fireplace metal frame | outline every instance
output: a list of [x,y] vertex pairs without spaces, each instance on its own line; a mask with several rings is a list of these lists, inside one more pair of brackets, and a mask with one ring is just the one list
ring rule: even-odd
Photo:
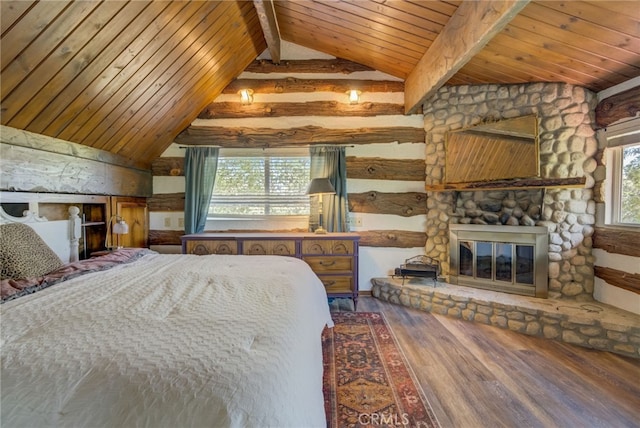
[[[548,228],[540,226],[520,226],[461,224],[449,224],[450,236],[450,262],[449,283],[509,293],[545,298],[548,296]],[[533,286],[528,284],[509,283],[459,275],[459,241],[473,241],[532,245],[534,249],[534,275]]]

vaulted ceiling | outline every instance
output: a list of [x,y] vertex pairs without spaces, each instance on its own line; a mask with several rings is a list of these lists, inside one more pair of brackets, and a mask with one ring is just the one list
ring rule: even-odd
[[1,38],[1,124],[113,152],[147,164],[162,153],[185,127],[267,48],[277,57],[277,43],[280,39],[358,63],[405,80],[406,111],[418,104],[441,84],[510,83],[561,81],[600,91],[640,75],[640,1],[446,1],[352,0],[156,1],[0,1]]

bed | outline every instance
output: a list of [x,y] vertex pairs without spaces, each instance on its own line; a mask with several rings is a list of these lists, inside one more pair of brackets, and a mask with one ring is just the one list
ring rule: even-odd
[[[1,427],[88,426],[210,427],[214,426],[277,427],[326,426],[323,402],[321,332],[332,323],[323,284],[301,259],[279,256],[206,256],[158,254],[144,249],[124,249],[94,259],[64,263],[53,270],[24,279],[2,279],[1,331]],[[41,244],[29,242],[32,254],[42,251]]]

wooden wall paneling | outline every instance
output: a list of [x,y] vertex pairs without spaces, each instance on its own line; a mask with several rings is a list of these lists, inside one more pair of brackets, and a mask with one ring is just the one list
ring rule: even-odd
[[630,9],[627,2],[621,1],[608,2],[604,2],[597,0],[587,0],[586,3],[596,6],[602,9],[604,13],[610,14],[612,12],[616,14],[624,15],[638,20],[639,18],[636,8]]
[[401,193],[385,193],[374,191],[370,191],[365,193],[348,193],[349,212],[359,213],[391,214],[406,217],[418,215],[426,215],[427,211],[426,206],[426,193],[411,192]]
[[[342,103],[335,101],[311,101],[309,102],[293,102],[253,103],[249,105],[244,105],[240,102],[217,102],[209,104],[197,117],[203,119],[238,118],[264,117],[305,116],[364,117],[390,115],[404,115],[404,106],[400,104],[368,102],[361,102],[356,104]],[[345,102],[347,97],[345,93]]]
[[486,68],[488,64],[492,64],[492,55],[484,56],[482,51],[462,67],[459,72],[448,81],[449,84],[477,84],[481,84],[486,81],[499,81],[513,84],[516,83],[526,83],[533,78],[528,71],[521,71],[509,66],[501,67]]
[[278,65],[268,60],[254,60],[246,67],[244,71],[252,73],[288,73],[292,74],[301,73],[330,73],[349,74],[362,71],[372,71],[373,69],[367,66],[354,62],[339,58],[334,59],[319,59],[297,60],[287,60],[281,61]]
[[[161,155],[175,140],[169,130],[159,134],[155,127],[149,126],[141,137],[147,138],[149,134],[155,134],[158,138],[157,143],[151,146],[129,145],[120,152],[124,155],[134,157],[146,156],[144,158],[154,159]],[[169,108],[169,111],[160,111],[155,114],[159,116],[166,112],[168,120],[179,122],[175,129],[183,129],[187,128],[193,119],[188,115],[180,113],[185,111],[177,108],[173,110]],[[175,103],[188,103],[192,101],[200,106],[199,111],[211,101],[208,99],[194,99],[187,96],[179,96],[172,101]],[[218,88],[215,87],[216,81],[212,82],[206,82],[201,85],[194,91],[203,94],[210,90],[216,91]],[[242,49],[249,49],[251,46],[243,46]],[[152,125],[154,121],[148,123]],[[213,73],[208,74],[213,76]]]
[[[344,27],[349,27],[360,33],[378,34],[381,37],[388,38],[392,40],[401,41],[408,47],[415,51],[424,51],[424,40],[432,40],[436,37],[434,32],[430,32],[428,28],[420,27],[418,32],[412,32],[413,28],[406,27],[402,25],[376,25],[376,22],[368,18],[361,16],[362,9],[358,6],[344,2],[340,4],[313,3],[312,8],[304,4],[296,3],[291,1],[286,3],[286,7],[295,8],[313,19],[316,18],[337,22],[341,22]],[[355,13],[344,14],[345,10]],[[436,25],[432,22],[428,23],[432,25]]]
[[632,52],[619,47],[602,42],[599,38],[594,38],[593,34],[585,35],[570,31],[572,27],[571,22],[573,19],[565,17],[558,17],[554,14],[546,13],[542,12],[538,2],[531,2],[526,9],[521,12],[517,18],[512,21],[512,24],[538,34],[545,34],[545,37],[557,41],[561,41],[567,45],[584,50],[588,47],[587,53],[597,56],[607,58],[611,61],[617,61],[623,64],[634,64],[633,59],[636,56]]
[[613,254],[620,254],[637,257],[640,257],[640,245],[637,244],[640,242],[640,232],[635,230],[605,227],[596,227],[593,237],[593,248],[601,249]]
[[[221,19],[216,20],[213,14],[218,12],[216,7],[220,4],[211,3],[212,7],[198,12],[194,17],[193,25],[189,25],[191,31],[182,35],[181,40],[172,40],[173,44],[171,51],[158,63],[157,72],[149,76],[150,83],[144,92],[120,118],[124,125],[117,128],[110,128],[115,132],[105,134],[105,146],[110,150],[119,152],[123,146],[133,139],[144,133],[146,125],[151,117],[168,105],[175,107],[171,101],[177,94],[185,96],[183,88],[187,85],[192,88],[207,73],[208,69],[205,65],[209,55],[215,56],[210,47],[213,39],[222,29]],[[144,125],[132,127],[125,125],[131,122]],[[219,41],[223,47],[228,41],[223,38]]]
[[160,91],[176,77],[175,70],[173,76],[167,74],[159,83],[158,80],[172,65],[181,66],[185,64],[174,64],[178,54],[175,49],[188,33],[183,28],[191,29],[199,22],[205,18],[211,7],[215,7],[216,3],[210,2],[190,2],[196,10],[191,14],[185,14],[185,20],[179,18],[169,24],[162,35],[164,43],[156,47],[148,62],[143,65],[132,78],[137,81],[135,85],[127,83],[116,91],[114,97],[105,103],[105,108],[110,110],[103,109],[102,120],[92,126],[90,131],[80,134],[83,142],[107,150],[111,150],[114,144],[111,138],[115,132],[119,132],[125,126],[129,129],[128,120],[139,113],[147,99],[150,88],[156,91]]
[[[185,33],[182,40],[176,40],[172,50],[159,62],[155,72],[149,75],[149,83],[141,94],[133,101],[131,105],[117,120],[121,126],[109,128],[102,136],[104,147],[109,150],[117,153],[134,138],[139,138],[141,129],[146,126],[158,110],[178,93],[181,93],[183,87],[182,83],[198,71],[192,61],[193,55],[203,48],[203,43],[208,41],[205,31],[211,26],[206,18],[211,9],[191,18],[200,22],[196,25],[187,24],[192,29],[190,33]],[[139,125],[132,127],[132,122]]]
[[[424,52],[424,41],[422,44],[405,41],[400,45],[383,37],[379,37],[379,33],[371,31],[355,22],[337,18],[322,11],[315,12],[303,4],[291,1],[286,3],[286,7],[279,7],[279,18],[286,23],[285,29],[292,25],[303,28],[308,27],[308,22],[313,22],[313,28],[322,28],[321,34],[331,34],[332,38],[339,39],[341,43],[367,49],[374,52],[388,55],[390,59],[396,58],[400,60],[413,60],[417,62]],[[433,24],[425,20],[422,22]]]
[[[594,38],[594,31],[597,31],[597,41],[620,50],[626,50],[628,54],[633,52],[638,46],[620,44],[622,34],[638,34],[637,24],[639,19],[630,20],[623,16],[619,20],[614,15],[610,20],[607,16],[607,26],[599,25],[602,20],[601,12],[597,8],[594,16],[594,9],[587,9],[584,2],[575,2],[575,4],[559,5],[554,5],[550,2],[533,2],[525,9],[524,14],[539,21],[571,33],[572,36],[580,36],[588,38]],[[576,15],[580,15],[580,19],[575,19]]]
[[[164,25],[157,17],[161,13],[171,18],[184,6],[180,3],[156,2],[150,2],[146,8],[137,15],[135,22],[130,22],[126,19],[117,20],[126,23],[126,31],[121,31],[121,36],[114,40],[102,52],[83,68],[80,77],[74,79],[59,92],[56,96],[39,114],[30,126],[33,131],[47,135],[58,136],[77,115],[82,113],[84,107],[94,99],[95,95],[108,87],[114,79],[120,79],[128,73],[124,69],[162,29]],[[120,13],[130,17],[129,10],[126,6]],[[78,69],[82,65],[79,57],[77,62]]]
[[[313,33],[300,29],[300,25],[306,25],[298,21],[292,25],[282,20],[283,24],[288,24],[289,28],[286,32],[288,41],[304,46],[314,46],[318,50],[342,58],[347,58],[356,62],[368,63],[366,64],[374,69],[404,79],[410,70],[409,66],[401,60],[387,57],[386,52],[379,52],[375,50],[368,51],[364,49],[355,51],[347,45],[336,44],[334,39],[330,35],[318,37],[318,32]],[[280,29],[285,29],[282,25]]]
[[311,126],[283,129],[263,128],[190,126],[177,136],[175,143],[191,145],[209,145],[214,142],[222,147],[237,148],[249,148],[280,147],[296,145],[329,144],[365,144],[399,142],[425,142],[425,132],[423,128],[401,127],[368,128],[348,129],[329,129],[315,126]]
[[185,208],[185,192],[179,193],[171,193],[155,194],[147,200],[147,203],[150,211],[155,212],[184,212]]
[[[508,83],[526,83],[532,80],[533,76],[526,70],[521,70],[510,65],[503,68],[493,66],[488,67],[492,60],[492,52],[487,55],[482,51],[464,65],[457,74],[450,79],[448,83],[456,82],[456,84],[482,84],[488,82],[494,82],[498,81]],[[500,53],[495,54],[500,56]]]
[[[20,83],[10,95],[3,98],[3,114],[8,113],[3,122],[10,126],[21,129],[29,129],[30,124],[57,93],[69,83],[89,63],[101,52],[105,49],[112,37],[104,28],[119,13],[126,3],[120,2],[97,3],[93,2],[73,2],[71,7],[67,9],[73,19],[64,19],[55,26],[61,34],[43,35],[42,53],[51,50],[44,60],[28,73],[20,76]],[[84,5],[85,9],[80,14],[74,10],[74,5]],[[3,70],[3,77],[7,74],[13,78],[17,78],[16,73]],[[61,45],[55,50],[57,38],[60,38]],[[139,9],[144,8],[144,2],[137,5]],[[9,67],[18,66],[18,62],[13,62]],[[20,116],[14,115],[22,108]],[[134,15],[131,19],[137,15],[136,11],[131,11]],[[33,97],[34,93],[40,96]],[[63,27],[66,31],[62,32]]]
[[[557,37],[566,37],[561,30],[549,25],[544,22],[540,22],[530,18],[525,14],[521,14],[515,19],[514,19],[506,30],[506,34],[530,44],[546,47],[561,55],[571,58],[576,62],[588,64],[595,69],[599,69],[601,74],[608,74],[610,69],[623,76],[633,77],[637,75],[637,68],[613,58],[608,57],[605,45],[600,44],[596,50],[585,50],[580,43],[574,43],[568,38],[565,43],[559,42]],[[540,32],[545,32],[558,42],[550,45],[548,41],[541,40],[539,36]],[[594,41],[585,41],[585,43],[598,43]],[[597,87],[602,87],[598,83]]]
[[[3,26],[2,43],[2,54],[0,58],[1,69],[3,70],[28,48],[31,42],[41,34],[48,27],[52,17],[56,17],[71,5],[67,2],[47,2],[35,1],[33,2],[25,1],[25,5],[32,4],[26,15],[22,16],[20,20],[13,23],[11,28],[5,29]],[[3,25],[5,19],[4,15],[5,7],[15,2],[10,2],[2,1],[2,10],[3,14],[2,19]],[[28,58],[24,59],[28,61],[25,64],[26,68],[30,68]],[[6,90],[2,89],[2,97],[4,98]],[[2,85],[4,88],[5,83],[3,74],[3,80]],[[31,60],[39,59],[35,57]]]
[[640,294],[640,274],[636,273],[630,273],[606,267],[598,266],[594,266],[594,272],[595,276],[604,280],[607,284],[630,291],[637,294]]
[[[0,2],[0,33],[4,36],[12,26],[18,22],[21,16],[37,2],[28,0],[21,1],[4,1]],[[19,47],[15,46],[12,48],[16,49]],[[4,54],[4,48],[3,50],[3,56]]]
[[[128,156],[144,156],[151,159],[161,155],[164,151],[174,140],[173,130],[184,129],[193,121],[192,111],[199,112],[212,100],[212,94],[218,94],[228,81],[220,79],[220,74],[227,76],[235,76],[241,73],[246,63],[258,54],[264,47],[264,40],[261,35],[260,27],[251,24],[258,19],[254,12],[251,19],[242,17],[236,18],[241,22],[245,23],[251,31],[248,38],[244,37],[244,32],[237,31],[235,38],[242,37],[242,42],[238,46],[232,39],[226,44],[227,48],[221,57],[210,59],[207,63],[207,68],[203,73],[199,71],[199,80],[197,86],[185,87],[185,92],[176,94],[168,103],[162,102],[161,107],[155,114],[155,120],[148,122],[148,126],[140,133],[140,138],[150,138],[157,143],[146,147],[135,144],[133,148],[129,147],[122,153]],[[169,127],[161,135],[156,129],[157,121],[167,120],[178,125]],[[244,57],[239,57],[237,51],[233,50],[232,46],[244,53]],[[249,8],[249,3],[241,3],[245,9]]]
[[426,174],[425,171],[425,161],[421,159],[393,159],[371,158],[347,156],[346,161],[347,173],[347,177],[356,179],[370,179],[391,180],[414,181],[425,181]]
[[[496,68],[506,67],[501,70],[512,76],[523,75],[528,77],[529,82],[533,76],[540,81],[562,81],[581,86],[586,79],[602,78],[605,82],[608,78],[603,78],[600,71],[579,63],[551,50],[538,48],[505,36],[500,35],[493,38],[488,45],[494,50],[489,53],[480,53],[476,59],[495,59]],[[528,66],[525,74],[514,68],[513,63],[519,59],[526,59]],[[612,85],[616,83],[611,81]]]
[[[51,97],[36,97],[29,104],[29,115],[23,112],[15,123],[18,128],[21,122],[31,131],[47,135],[57,135],[60,130],[61,123],[65,123],[74,112],[78,112],[81,107],[65,110],[73,104],[78,105],[77,97],[82,93],[82,98],[95,95],[96,87],[87,94],[83,92],[89,85],[107,84],[109,74],[105,69],[122,51],[131,48],[131,44],[140,33],[136,31],[137,25],[148,23],[151,19],[147,10],[153,10],[155,5],[151,7],[144,3],[135,2],[137,4],[127,3],[109,22],[109,30],[99,23],[88,21],[84,23],[100,29],[96,36],[87,42],[43,88],[41,92],[51,94]],[[113,41],[111,31],[121,32],[122,36]],[[103,19],[100,9],[94,15],[98,14]],[[89,37],[84,31],[82,37]],[[65,117],[59,117],[63,112]]]
[[413,2],[407,5],[401,3],[405,2],[387,2],[383,5],[367,2],[360,2],[351,0],[346,2],[342,8],[355,14],[361,14],[366,10],[368,19],[375,23],[395,27],[405,27],[417,32],[420,36],[428,40],[434,40],[434,33],[438,33],[448,21],[450,17],[457,10],[456,1],[446,2],[449,4],[433,5],[429,5],[428,2]]
[[504,34],[497,37],[509,37],[513,39],[513,43],[523,43],[529,46],[533,46],[545,53],[552,52],[566,59],[560,63],[575,64],[580,67],[588,67],[588,69],[599,70],[601,74],[625,76],[621,81],[626,80],[635,76],[637,72],[635,67],[620,63],[615,61],[611,61],[604,56],[589,51],[569,44],[559,43],[555,43],[551,44],[546,40],[541,39],[535,27],[521,26],[521,21],[531,23],[536,21],[526,21],[522,15],[512,21],[508,27],[504,29]]
[[[253,9],[244,1],[241,5],[245,8],[240,12],[245,13],[253,12],[252,18],[236,18],[252,28],[248,38],[244,39],[241,45],[229,43],[228,46],[234,46],[246,56],[241,57],[229,48],[219,58],[212,58],[207,55],[208,61],[206,67],[201,67],[203,72],[187,83],[187,86],[182,94],[178,94],[171,102],[162,104],[154,119],[142,132],[142,137],[153,139],[158,143],[145,149],[136,145],[129,156],[138,156],[141,150],[150,159],[161,155],[164,151],[174,140],[174,130],[186,128],[203,108],[215,97],[228,82],[220,79],[219,75],[234,76],[242,72],[244,65],[251,60],[265,43],[261,36],[259,24],[253,25],[258,19]],[[162,134],[158,133],[155,124],[157,120],[164,120],[178,125],[172,126]]]
[[[36,39],[17,55],[17,60],[6,65],[2,72],[1,96],[3,107],[3,124],[7,124],[40,88],[43,82],[33,78],[30,82],[33,92],[25,91],[25,86],[20,91],[20,85],[26,85],[30,76],[38,77],[38,72],[49,73],[49,67],[42,67],[43,63],[47,64],[51,58],[59,58],[60,52],[52,52],[52,47],[59,43],[66,42],[66,38],[73,33],[74,28],[90,15],[93,10],[98,4],[94,2],[73,2],[57,15],[53,25],[44,26]],[[5,41],[3,37],[2,43],[4,52]],[[71,47],[76,49],[79,47],[72,44]],[[63,49],[61,53],[67,53]]]
[[185,22],[203,6],[201,2],[185,2],[183,7],[180,11],[144,48],[138,55],[121,70],[121,74],[115,79],[77,115],[65,130],[60,134],[60,138],[72,141],[78,141],[96,148],[102,148],[96,138],[108,127],[112,119],[111,115],[116,113],[121,101],[129,95],[136,92],[136,88],[143,83],[154,67],[154,60],[161,58],[169,48],[172,35],[176,33]]
[[404,92],[404,83],[400,81],[378,80],[338,79],[303,79],[291,77],[280,79],[237,79],[228,84],[224,89],[222,93],[227,94],[235,94],[241,89],[251,89],[256,93],[272,94],[291,93],[302,93],[327,92],[344,93],[351,89],[358,89],[364,92]]
[[377,247],[389,247],[404,248],[425,247],[427,237],[425,232],[416,232],[400,230],[370,230],[366,231],[360,231],[356,232],[361,236],[360,242],[360,246]]
[[[591,35],[591,25],[595,23],[597,26],[602,20],[603,16],[607,16],[607,28],[615,28],[617,32],[628,34],[638,34],[638,22],[640,19],[640,13],[636,13],[635,19],[619,10],[618,12],[612,12],[608,7],[607,3],[613,3],[615,9],[615,4],[620,2],[603,2],[599,1],[592,3],[585,1],[567,3],[559,2],[544,2],[541,6],[569,15],[578,15],[581,20],[568,20],[573,23],[573,28],[578,27],[588,27],[581,29],[582,34]],[[605,27],[602,31],[608,31]],[[616,35],[614,42],[618,39]],[[623,9],[628,12],[630,9]],[[554,13],[549,10],[549,14]]]

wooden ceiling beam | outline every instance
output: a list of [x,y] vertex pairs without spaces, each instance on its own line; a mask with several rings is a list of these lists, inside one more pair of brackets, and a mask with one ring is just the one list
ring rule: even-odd
[[462,2],[454,14],[427,51],[409,74],[405,82],[405,114],[412,114],[436,91],[452,77],[498,33],[528,4],[530,0],[512,0],[508,1],[490,0],[481,2],[467,0]]
[[272,0],[253,0],[253,3],[258,15],[259,20],[270,54],[272,62],[276,64],[280,64],[281,50],[281,39],[274,7]]

